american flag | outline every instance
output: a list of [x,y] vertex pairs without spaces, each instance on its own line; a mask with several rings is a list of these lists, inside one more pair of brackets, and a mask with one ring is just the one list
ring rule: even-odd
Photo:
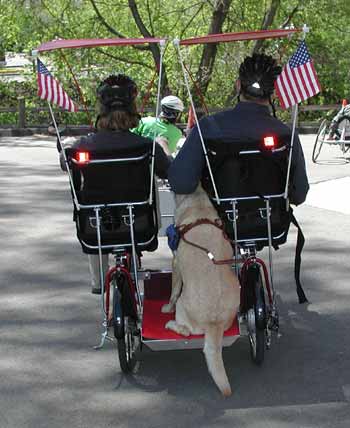
[[38,94],[40,98],[48,101],[58,105],[66,110],[73,112],[77,111],[77,107],[71,99],[63,89],[59,82],[53,77],[42,62],[37,58],[37,72],[38,90]]
[[319,93],[321,89],[313,63],[308,51],[304,40],[300,42],[300,43],[296,51],[283,69],[282,72],[275,82],[275,86],[276,92],[280,101],[281,107],[285,109],[309,98]]

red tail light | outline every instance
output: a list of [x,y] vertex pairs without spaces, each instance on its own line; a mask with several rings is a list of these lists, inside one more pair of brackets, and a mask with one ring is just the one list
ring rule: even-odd
[[76,153],[76,159],[78,163],[85,163],[89,162],[90,159],[89,152],[80,152],[80,151]]
[[271,149],[275,148],[276,146],[276,140],[274,136],[266,136],[265,138],[264,136],[263,142],[264,148]]

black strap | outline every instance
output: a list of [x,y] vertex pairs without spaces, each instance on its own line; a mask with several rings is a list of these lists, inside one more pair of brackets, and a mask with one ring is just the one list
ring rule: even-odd
[[302,303],[308,302],[301,284],[300,279],[301,256],[301,253],[304,246],[305,240],[302,230],[295,217],[293,213],[292,209],[290,209],[291,222],[292,222],[294,226],[298,229],[297,240],[296,250],[295,255],[295,261],[294,270],[296,285],[296,289],[298,296],[300,305]]

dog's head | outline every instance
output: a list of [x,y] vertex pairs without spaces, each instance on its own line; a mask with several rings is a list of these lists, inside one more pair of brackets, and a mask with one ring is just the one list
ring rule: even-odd
[[211,208],[214,210],[214,208],[207,194],[202,187],[200,183],[194,192],[190,194],[175,194],[175,220],[177,224],[178,222],[177,220],[182,218],[184,213],[189,209],[193,209],[194,208],[199,210]]

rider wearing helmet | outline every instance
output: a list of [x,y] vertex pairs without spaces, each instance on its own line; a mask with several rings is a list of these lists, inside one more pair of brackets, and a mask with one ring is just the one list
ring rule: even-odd
[[[129,77],[122,74],[112,75],[101,82],[97,89],[98,110],[98,114],[96,122],[96,133],[82,137],[70,147],[65,146],[65,151],[68,158],[74,157],[75,151],[88,151],[93,152],[95,156],[99,156],[99,152],[103,157],[107,153],[113,153],[113,156],[118,157],[119,152],[123,156],[128,149],[143,148],[151,150],[153,142],[148,139],[130,132],[130,129],[138,126],[139,120],[139,116],[136,105],[137,87],[134,81]],[[170,164],[170,160],[160,145],[156,144],[155,149],[155,173],[161,178],[167,178],[167,171]],[[101,293],[99,278],[98,254],[88,254],[92,288],[92,293],[97,294]],[[105,273],[108,267],[108,254],[103,254],[103,266]],[[61,156],[61,166],[65,166]],[[140,177],[140,181],[143,183],[144,177]]]
[[[332,120],[330,125],[329,134],[328,138],[330,139],[339,140],[341,137],[341,133],[340,126],[342,123],[347,121],[350,122],[350,104],[348,104],[346,99],[344,99],[341,108],[334,118]],[[345,139],[349,139],[348,131],[345,135]]]
[[138,127],[132,130],[137,134],[152,139],[158,137],[166,139],[170,153],[174,153],[176,150],[178,141],[182,136],[182,132],[175,124],[179,116],[184,109],[183,102],[178,97],[171,95],[164,97],[161,101],[161,109],[160,118],[150,117],[146,117],[141,119]]
[[[261,141],[264,136],[272,134],[291,140],[291,130],[270,113],[271,99],[274,89],[274,82],[281,71],[281,67],[277,66],[276,61],[270,56],[262,54],[253,54],[253,56],[245,58],[239,69],[239,78],[236,83],[238,94],[238,103],[234,108],[202,118],[199,122],[203,137],[205,142],[216,141],[225,144],[233,144],[238,141]],[[168,179],[172,189],[175,193],[186,194],[194,192],[200,181],[206,173],[204,154],[197,125],[192,130],[168,171]],[[303,152],[298,136],[296,134],[294,141],[291,170],[291,177],[290,202],[297,205],[304,202],[309,188]]]

